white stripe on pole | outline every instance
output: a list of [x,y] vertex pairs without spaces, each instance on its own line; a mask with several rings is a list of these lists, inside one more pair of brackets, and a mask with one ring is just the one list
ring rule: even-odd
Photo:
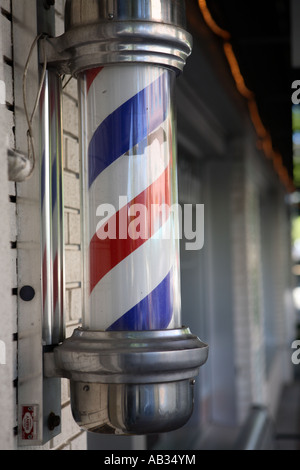
[[148,86],[164,74],[167,70],[157,67],[152,67],[149,74],[149,67],[146,74],[144,68],[136,65],[113,65],[107,66],[96,76],[91,85],[88,92],[87,100],[88,109],[91,111],[88,117],[89,123],[89,134],[87,138],[89,141],[101,122],[109,115],[138,93]]
[[[168,274],[172,267],[173,253],[172,254],[173,247],[170,242],[169,237],[171,226],[171,218],[169,218],[156,235],[155,241],[151,238],[111,270],[98,284],[90,295],[91,323],[95,328],[101,321],[101,328],[106,329],[128,311],[136,305],[159,285]],[[116,286],[118,286],[118,295],[116,295]],[[145,276],[145,269],[147,273]]]
[[[101,227],[101,219],[96,216],[98,207],[102,204],[110,204],[115,208],[116,212],[126,205],[126,197],[128,203],[138,196],[163,174],[170,162],[170,154],[168,141],[160,145],[159,140],[154,140],[152,144],[146,148],[144,154],[138,155],[123,155],[114,162],[103,172],[94,181],[90,189],[89,196],[95,208],[95,218],[91,217],[89,231],[91,239],[96,232],[96,227]],[[131,184],[128,184],[128,179],[123,176],[131,174],[135,181]],[[169,121],[168,118],[161,127],[167,132]]]

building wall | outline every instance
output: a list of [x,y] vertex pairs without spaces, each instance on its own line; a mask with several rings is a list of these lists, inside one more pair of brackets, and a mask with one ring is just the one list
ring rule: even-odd
[[11,248],[11,242],[16,242],[16,216],[15,189],[14,184],[8,183],[7,162],[7,150],[13,141],[13,119],[12,58],[11,15],[10,1],[2,1],[0,17],[0,93],[0,159],[2,163],[2,168],[0,174],[0,206],[1,222],[0,253],[1,265],[0,276],[1,292],[0,321],[1,325],[0,336],[1,353],[0,358],[0,411],[3,422],[9,425],[0,427],[0,450],[10,449],[14,447],[15,438],[14,434],[16,425],[16,389],[14,385],[16,378],[16,344],[14,335],[17,331],[16,304],[16,296],[12,295],[12,289],[16,287],[16,250]]
[[[25,61],[31,44],[36,36],[35,1],[1,0],[0,79],[6,86],[6,94],[4,100],[1,92],[0,116],[1,158],[3,162],[3,170],[0,174],[0,194],[1,232],[0,245],[1,271],[0,275],[2,288],[0,315],[1,327],[0,339],[6,347],[6,363],[0,366],[0,381],[1,415],[7,426],[0,429],[0,448],[6,449],[19,448],[17,433],[18,371],[18,311],[23,316],[23,308],[17,290],[20,273],[17,273],[17,259],[19,255],[22,272],[22,257],[20,243],[18,248],[18,239],[24,237],[21,214],[26,212],[25,184],[9,182],[7,171],[7,147],[26,153],[27,148],[26,127],[22,105],[21,85]],[[70,335],[81,319],[80,275],[80,207],[77,91],[76,83],[73,79],[64,89],[63,97],[64,137],[65,220],[66,276],[66,336]],[[71,416],[68,380],[62,380],[62,433],[45,445],[42,449],[86,449],[86,434],[79,429]],[[57,0],[55,5],[57,34],[63,33],[63,14],[64,4],[63,0]],[[36,78],[37,59],[33,59],[29,71]],[[29,94],[35,93],[34,87],[29,87]],[[32,94],[28,99],[31,106]],[[16,40],[12,41],[13,32]]]
[[237,140],[235,147],[235,161],[233,172],[232,205],[232,235],[234,280],[233,285],[234,305],[235,353],[238,422],[242,423],[253,404],[265,406],[274,419],[282,383],[292,380],[292,367],[289,351],[291,339],[290,332],[286,327],[291,321],[293,310],[291,299],[291,279],[289,210],[285,200],[284,190],[280,185],[270,163],[254,148],[251,133],[243,141]]

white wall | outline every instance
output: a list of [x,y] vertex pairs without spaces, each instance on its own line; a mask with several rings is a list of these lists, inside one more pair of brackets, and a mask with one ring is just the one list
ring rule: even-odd
[[[0,412],[2,423],[0,430],[0,450],[12,449],[14,445],[14,429],[16,425],[15,410],[16,396],[13,381],[16,377],[15,373],[16,365],[14,360],[16,348],[16,344],[13,340],[13,335],[16,331],[16,300],[12,295],[12,290],[16,285],[15,268],[16,264],[15,251],[10,249],[10,242],[15,241],[15,204],[10,202],[9,195],[14,196],[15,192],[14,185],[8,182],[7,171],[7,148],[12,139],[12,127],[13,117],[11,107],[13,103],[12,92],[12,67],[8,64],[12,59],[11,38],[11,23],[9,19],[10,7],[10,1],[1,1],[1,6],[7,14],[2,11],[0,15],[0,82],[1,90],[5,80],[5,95],[0,94],[0,158],[1,162],[0,181],[0,225],[1,229],[0,244],[0,258],[1,262],[0,277],[1,292],[0,313],[0,340],[2,353],[0,359]],[[2,425],[7,422],[7,426]],[[5,64],[3,59],[5,55]]]
[[[6,425],[0,427],[0,449],[18,449],[17,428],[17,387],[18,383],[17,340],[17,314],[19,302],[16,295],[17,281],[17,255],[19,251],[12,242],[18,242],[18,236],[22,237],[24,224],[20,221],[17,214],[25,210],[28,199],[24,196],[30,186],[9,182],[7,172],[7,145],[11,148],[26,151],[27,143],[25,130],[26,126],[22,104],[21,89],[23,66],[29,51],[29,47],[36,35],[36,27],[34,6],[36,0],[27,0],[26,5],[18,0],[1,0],[0,73],[0,80],[5,81],[6,89],[5,104],[1,93],[0,116],[0,157],[3,163],[0,175],[0,205],[1,225],[0,252],[1,268],[0,272],[1,292],[0,319],[1,326],[0,335],[1,346],[5,344],[6,354],[6,364],[0,364],[0,410],[2,421]],[[68,337],[80,321],[81,311],[80,278],[80,241],[79,164],[77,92],[75,81],[71,81],[64,91],[63,102],[63,110],[65,127],[64,131],[65,207],[66,279],[66,333]],[[69,450],[86,449],[86,434],[81,431],[73,420],[71,413],[68,381],[62,380],[62,433],[45,445],[41,449],[65,449]],[[57,35],[63,33],[63,16],[64,0],[56,0]],[[34,74],[38,63],[34,58],[30,72],[36,81]],[[21,271],[26,274],[26,264],[21,259]],[[12,29],[14,29],[14,43],[12,43]],[[29,94],[34,92],[33,86],[29,90]],[[30,210],[29,212],[28,227],[30,227]]]

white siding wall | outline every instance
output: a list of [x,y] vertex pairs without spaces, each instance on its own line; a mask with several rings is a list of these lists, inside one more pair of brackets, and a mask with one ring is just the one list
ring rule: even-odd
[[[16,249],[10,249],[10,243],[16,241],[16,222],[15,185],[8,182],[7,171],[7,147],[13,144],[13,124],[14,120],[13,111],[12,72],[12,47],[11,24],[11,14],[10,1],[2,0],[0,4],[1,8],[0,21],[0,82],[2,88],[5,81],[5,95],[1,92],[0,105],[0,158],[1,162],[0,181],[0,215],[1,219],[0,254],[1,265],[0,274],[1,295],[0,310],[0,337],[1,345],[0,368],[0,412],[2,423],[0,430],[0,450],[13,449],[15,440],[14,433],[16,425],[16,389],[13,384],[16,377],[16,343],[13,339],[13,335],[16,331],[16,297],[12,295],[12,289],[16,287]],[[7,422],[7,426],[2,425]]]
[[[25,62],[29,49],[25,51],[25,45],[32,42],[36,34],[33,15],[28,7],[21,20],[18,14],[22,5],[19,0],[1,0],[0,29],[0,80],[5,81],[6,89],[5,104],[0,103],[0,154],[3,164],[0,174],[0,203],[1,225],[0,250],[1,268],[0,272],[1,292],[0,320],[1,324],[0,339],[6,346],[6,365],[0,365],[0,410],[2,421],[7,425],[0,428],[0,449],[17,449],[17,381],[18,377],[17,348],[17,298],[16,294],[17,282],[17,251],[13,242],[17,242],[17,229],[18,223],[16,197],[18,195],[22,206],[22,183],[18,185],[18,194],[14,183],[8,182],[7,171],[7,146],[21,150],[26,148],[26,134],[21,133],[26,124],[20,113],[16,123],[15,118],[15,97],[17,93],[17,106],[21,106],[20,89],[14,89],[14,84],[21,84],[23,69],[13,59],[12,29],[14,24],[14,32],[19,31],[21,36],[14,38],[14,46],[19,47],[22,41],[21,30],[26,38],[23,53]],[[63,99],[64,134],[65,206],[66,279],[66,333],[68,337],[80,322],[81,314],[80,267],[80,220],[79,163],[77,91],[76,82],[72,80],[64,90]],[[44,446],[41,449],[60,449],[73,450],[86,449],[86,434],[82,432],[74,422],[71,413],[68,381],[62,380],[62,433]],[[63,18],[64,0],[56,0],[56,12],[57,34],[63,33]],[[37,68],[35,62],[32,69]],[[20,127],[14,129],[15,125]]]

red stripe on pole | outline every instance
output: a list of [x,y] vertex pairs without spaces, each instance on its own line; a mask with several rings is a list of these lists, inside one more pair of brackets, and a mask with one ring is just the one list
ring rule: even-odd
[[56,254],[53,267],[53,310],[55,311],[58,299],[59,278],[59,274],[58,267],[59,269],[58,263],[58,259],[57,254]]
[[44,250],[42,268],[42,280],[43,298],[43,308],[45,308],[45,302],[47,294],[47,265],[46,250]]
[[104,67],[99,67],[97,68],[91,69],[85,72],[86,77],[87,89],[87,93],[88,93],[91,86],[93,82],[98,75],[100,73],[103,68]]
[[[93,237],[90,244],[90,293],[104,276],[112,269],[142,245],[158,231],[169,216],[164,219],[159,214],[151,212],[151,205],[155,204],[160,205],[165,204],[167,209],[170,208],[170,170],[169,166],[158,179],[144,191],[115,214],[107,222]],[[144,221],[145,237],[134,239],[128,235],[128,230],[130,225],[139,216],[128,216],[131,206],[141,204],[146,210],[146,217]],[[99,236],[105,234],[105,229],[110,225],[115,227],[115,232],[116,238],[112,238],[100,239]],[[120,236],[120,232],[125,230],[122,226],[120,231],[120,221],[126,221],[125,224],[126,233]],[[155,216],[152,219],[151,215]]]

